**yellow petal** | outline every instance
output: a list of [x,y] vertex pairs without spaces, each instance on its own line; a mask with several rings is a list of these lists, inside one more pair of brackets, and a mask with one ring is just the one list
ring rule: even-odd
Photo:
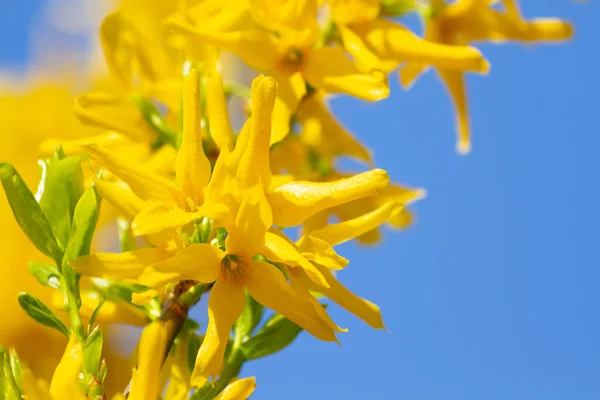
[[64,353],[59,363],[54,372],[50,386],[49,392],[53,399],[78,400],[85,400],[85,396],[79,387],[78,382],[79,375],[83,364],[83,356],[82,345],[73,333],[70,338]]
[[108,150],[96,144],[89,144],[82,147],[89,155],[92,159],[102,166],[108,169],[129,185],[132,190],[137,196],[146,201],[153,200],[161,201],[168,205],[174,206],[185,203],[183,194],[175,184],[169,180],[156,174],[150,173],[116,157]]
[[282,272],[275,267],[267,263],[255,260],[250,260],[247,272],[244,278],[244,283],[252,297],[257,301],[265,306],[274,310],[297,324],[314,336],[324,341],[337,341],[334,330],[323,320],[310,303],[300,298],[288,284]]
[[159,375],[165,355],[167,343],[167,332],[166,327],[162,321],[157,320],[146,327],[143,332],[139,342],[137,369],[135,377],[132,381],[131,391],[128,399],[135,400],[156,399],[161,391]]
[[125,183],[121,182],[108,182],[97,179],[94,179],[94,185],[97,189],[101,197],[115,207],[121,215],[132,219],[146,207],[146,203],[137,197]]
[[328,225],[323,228],[311,232],[310,236],[321,239],[333,246],[340,244],[353,239],[377,227],[386,222],[392,217],[398,214],[404,207],[403,203],[393,202],[388,202],[376,209],[359,217],[338,223]]
[[251,0],[251,10],[253,19],[261,26],[270,30],[278,31],[282,29],[291,29],[297,31],[312,29],[318,31],[318,23],[317,19],[318,9],[318,4],[317,0],[290,0],[284,1],[262,0]]
[[213,282],[219,277],[221,261],[225,254],[217,247],[207,244],[202,243],[200,244],[192,244],[166,260],[155,263],[145,269],[138,280],[142,284],[154,288],[160,288],[170,282],[175,282],[183,280],[198,280],[202,282],[209,283]]
[[135,279],[148,267],[166,258],[169,255],[154,248],[146,248],[123,253],[96,253],[89,255],[82,256],[70,262],[71,267],[78,273],[84,276],[88,276],[106,278],[131,279]]
[[[112,301],[106,300],[97,315],[96,322],[99,324],[110,324],[121,323],[139,326],[144,326],[148,323],[148,319],[144,311],[136,307],[133,307],[123,302],[116,303]],[[89,321],[89,320],[99,304],[100,298],[96,291],[81,291],[82,302],[80,312],[83,319]],[[60,292],[54,292],[52,299],[53,306],[58,309],[64,308],[64,301]]]
[[333,321],[326,311],[322,304],[319,303],[316,299],[304,285],[303,287],[302,281],[298,277],[303,275],[305,273],[300,270],[291,270],[289,274],[290,285],[294,290],[298,296],[312,305],[317,313],[334,331],[339,332],[346,332],[349,330],[341,328],[336,324]]
[[235,322],[241,314],[245,305],[245,293],[241,284],[227,279],[219,279],[212,288],[208,303],[208,316],[209,320],[204,340],[198,352],[194,369],[192,373],[191,384],[194,387],[200,387],[206,383],[211,377],[215,380],[220,373],[222,368],[224,354],[231,330]]
[[232,140],[233,136],[230,124],[228,109],[224,93],[222,76],[215,72],[208,75],[206,79],[206,110],[208,119],[210,126],[210,134],[213,140],[219,149],[227,148],[232,151]]
[[191,375],[190,369],[188,365],[188,346],[189,340],[184,335],[178,342],[174,352],[170,353],[168,371],[165,371],[166,364],[163,368],[163,372],[168,372],[169,378],[169,383],[164,396],[164,400],[188,400],[191,387],[189,383]]
[[190,199],[197,205],[201,203],[201,199],[202,191],[208,182],[210,177],[211,169],[210,163],[204,152],[202,145],[202,137],[200,125],[201,118],[200,113],[199,83],[197,70],[194,68],[190,72],[184,79],[183,88],[183,129],[181,146],[178,151],[176,165],[176,173],[177,179],[185,194]]
[[133,234],[136,236],[149,235],[180,227],[185,225],[202,216],[195,212],[186,212],[179,208],[172,208],[159,203],[154,203],[149,206],[144,208],[135,218],[132,223]]
[[388,183],[389,177],[386,171],[379,169],[374,169],[349,178],[331,182],[312,182],[298,181],[278,187],[272,192],[267,195],[273,211],[273,223],[277,226],[287,227],[298,225],[319,211],[360,198],[372,195],[382,190]]
[[343,50],[339,48],[323,47],[313,50],[307,54],[303,70],[303,74],[306,80],[313,86],[330,93],[344,93],[368,101],[374,101],[389,97],[389,90],[385,74],[380,71],[374,71],[371,73],[362,73],[354,64],[351,60],[347,58]]
[[[36,380],[31,371],[31,370],[24,365],[22,365],[21,376],[22,399],[29,400],[48,400],[48,392],[47,387],[40,387],[40,382]],[[62,300],[61,302],[61,308],[62,306]]]
[[374,69],[390,72],[398,65],[398,61],[394,59],[384,59],[383,56],[375,53],[369,47],[367,43],[360,35],[349,27],[339,26],[339,31],[343,44],[344,49],[352,56],[360,70],[367,72]]
[[125,147],[133,143],[130,139],[114,131],[107,131],[99,135],[80,139],[68,140],[60,138],[49,138],[42,141],[38,148],[39,151],[44,154],[53,154],[57,147],[61,147],[66,154],[70,154],[80,152],[81,145],[92,143],[96,143],[108,148],[116,148]]
[[414,83],[419,76],[426,70],[428,66],[425,63],[411,62],[400,68],[399,71],[400,83],[405,89],[409,89]]
[[200,40],[204,43],[209,43],[236,54],[251,67],[260,71],[266,71],[272,69],[277,59],[277,48],[272,34],[262,31],[254,30],[248,31],[226,32],[210,32],[193,26],[185,22],[173,19],[168,19],[167,23],[175,32],[187,35]]
[[332,157],[344,155],[355,157],[368,163],[372,162],[371,153],[361,144],[338,123],[328,110],[324,102],[325,100],[323,94],[319,92],[316,92],[311,95],[304,98],[298,110],[298,119],[302,127],[302,131],[300,135],[302,142],[308,146],[318,149],[320,153]]
[[468,112],[467,96],[465,86],[464,77],[462,73],[454,71],[442,70],[437,71],[445,84],[454,104],[456,110],[457,130],[457,151],[461,154],[468,154],[471,148],[470,129],[470,124]]
[[108,69],[112,76],[125,88],[129,86],[132,72],[132,52],[123,51],[119,52],[119,48],[130,45],[121,34],[122,27],[126,23],[119,12],[114,12],[106,16],[103,20],[100,27],[100,39]]
[[256,387],[256,382],[254,377],[250,377],[233,381],[218,395],[213,400],[246,400],[253,392]]
[[320,288],[311,281],[306,278],[302,283],[309,289],[321,293],[342,307],[358,317],[375,329],[385,329],[379,307],[367,300],[359,297],[350,291],[335,278],[331,272],[322,267],[319,268],[327,279],[330,286],[329,288]]
[[327,286],[326,280],[315,266],[302,256],[294,244],[282,233],[277,234],[273,232],[267,232],[265,239],[265,247],[262,254],[271,261],[283,263],[292,267],[300,267],[304,269],[309,277],[317,283]]
[[140,306],[144,306],[149,304],[153,299],[159,295],[159,292],[156,290],[151,290],[153,289],[138,293],[132,293],[131,302],[132,304]]
[[274,76],[277,82],[277,95],[272,116],[272,129],[270,141],[271,145],[279,142],[285,138],[291,129],[291,118],[298,106],[301,100],[306,93],[306,85],[301,73],[297,72],[291,75],[278,74]]
[[453,46],[422,39],[400,24],[384,19],[379,19],[372,24],[355,27],[354,32],[363,39],[372,53],[382,60],[394,60],[398,63],[410,61],[432,65],[440,68],[487,73],[490,67],[489,63],[477,49],[469,46]]
[[340,25],[344,25],[369,22],[374,20],[379,16],[380,10],[380,0],[327,0],[331,11],[331,14],[335,22]]
[[309,235],[310,236],[304,236],[297,242],[297,246],[303,257],[320,265],[331,269],[338,270],[343,269],[350,262],[346,259],[338,255],[330,244],[323,240]]
[[269,157],[271,126],[271,121],[277,89],[277,84],[273,78],[261,75],[252,82],[251,90],[252,102],[252,119],[249,137],[237,171],[237,180],[241,191],[245,190],[259,183],[268,188],[270,184],[271,175]]
[[235,226],[230,229],[226,241],[226,246],[228,254],[234,254],[251,257],[261,253],[264,247],[266,233],[272,224],[272,212],[263,190],[262,185],[256,185],[245,194],[239,209],[235,222]]
[[527,22],[527,40],[537,42],[544,41],[542,42],[555,41],[564,41],[572,38],[574,30],[571,24],[562,20],[554,18],[537,18]]

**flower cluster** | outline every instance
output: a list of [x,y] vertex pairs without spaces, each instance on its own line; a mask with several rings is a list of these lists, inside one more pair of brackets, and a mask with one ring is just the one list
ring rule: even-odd
[[[402,85],[408,87],[428,66],[436,69],[456,106],[459,151],[466,154],[471,146],[464,73],[488,74],[491,65],[471,43],[481,41],[563,41],[573,35],[570,25],[558,19],[524,19],[514,0],[458,0],[449,4],[442,0],[313,0],[159,1],[123,0],[118,8],[104,18],[99,32],[110,79],[100,80],[93,90],[76,96],[72,111],[83,125],[79,139],[46,138],[39,151],[52,154],[41,161],[42,175],[37,194],[32,194],[11,164],[0,163],[0,177],[15,218],[32,243],[55,263],[32,263],[29,269],[39,282],[56,290],[50,308],[30,293],[19,294],[19,303],[32,318],[67,335],[69,344],[49,386],[36,380],[14,352],[2,352],[6,394],[31,398],[105,399],[102,327],[117,323],[144,326],[129,386],[113,398],[146,399],[186,399],[245,399],[255,388],[254,378],[236,379],[245,363],[283,350],[303,329],[319,340],[338,343],[347,330],[334,323],[321,300],[331,300],[377,330],[385,328],[379,308],[342,285],[335,276],[350,262],[336,251],[337,245],[354,239],[366,245],[379,242],[383,225],[402,230],[413,221],[408,205],[424,197],[424,190],[393,184],[385,170],[374,168],[371,152],[341,126],[325,104],[331,94],[345,94],[367,101],[379,101],[389,96],[388,74],[398,69]],[[118,240],[102,247],[110,251],[91,251],[95,230],[109,226],[117,220]],[[425,23],[424,37],[416,35],[399,21],[406,13],[417,13]],[[199,334],[199,325],[187,316],[189,308],[207,304],[208,324]],[[369,169],[357,174],[339,169],[337,159],[350,156]]]

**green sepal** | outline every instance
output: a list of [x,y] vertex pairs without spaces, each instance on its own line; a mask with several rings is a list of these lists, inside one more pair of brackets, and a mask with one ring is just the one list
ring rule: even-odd
[[246,290],[246,300],[245,307],[241,315],[237,320],[234,326],[234,331],[236,340],[241,342],[247,339],[252,333],[260,321],[263,314],[264,306],[256,301]]
[[69,240],[73,216],[76,206],[83,192],[83,175],[81,167],[81,159],[78,157],[68,157],[64,159],[51,158],[39,160],[38,163],[42,168],[42,175],[36,195],[41,208],[49,223],[60,248],[65,249]]
[[12,165],[5,163],[0,163],[0,179],[4,188],[6,196],[12,210],[14,216],[18,224],[38,250],[50,257],[59,265],[62,258],[62,251],[59,246],[49,223],[40,206],[31,192],[21,177]]
[[247,360],[252,360],[264,357],[278,352],[291,344],[302,330],[298,325],[279,314],[275,314],[255,336],[244,342],[240,347],[242,352]]
[[41,284],[45,286],[60,290],[61,286],[60,283],[60,279],[58,270],[55,266],[48,264],[36,261],[31,261],[29,264],[29,271],[32,276]]
[[56,329],[62,333],[69,339],[70,334],[66,325],[40,300],[31,294],[24,292],[20,292],[17,297],[19,304],[24,311],[34,320],[42,325]]
[[86,337],[83,349],[83,373],[90,374],[93,376],[97,376],[100,365],[100,363],[103,345],[103,335],[98,326]]

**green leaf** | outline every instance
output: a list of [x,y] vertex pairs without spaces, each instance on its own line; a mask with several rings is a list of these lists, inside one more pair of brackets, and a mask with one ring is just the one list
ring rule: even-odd
[[251,360],[261,358],[275,353],[290,345],[302,330],[299,326],[288,319],[279,314],[275,314],[256,335],[245,342],[240,347],[246,359]]
[[241,341],[250,336],[260,321],[263,313],[264,307],[263,305],[259,303],[246,291],[246,305],[241,315],[237,320],[234,326],[234,331],[236,339]]
[[98,372],[100,364],[103,342],[103,336],[101,331],[97,326],[86,339],[83,348],[83,372],[91,374],[92,376],[96,376]]
[[10,347],[10,364],[13,376],[19,389],[22,390],[21,378],[22,374],[22,367],[20,359],[15,349]]
[[81,162],[79,157],[69,157],[62,159],[50,158],[37,161],[42,168],[42,177],[39,184],[36,198],[53,231],[59,245],[63,250],[67,245],[71,228],[72,220],[76,205],[83,192],[83,175],[81,167]]
[[158,135],[158,140],[153,145],[154,148],[159,148],[164,144],[169,144],[176,148],[177,148],[177,139],[178,135],[170,128],[165,119],[155,105],[149,100],[143,97],[136,95],[129,97],[133,103],[138,107],[144,119],[155,131]]
[[199,335],[195,334],[191,334],[187,342],[187,361],[190,372],[193,371],[198,352],[203,339]]
[[63,269],[72,260],[80,256],[89,254],[91,245],[99,214],[100,201],[100,197],[95,187],[89,187],[83,194],[77,203],[74,211],[73,220],[69,236],[69,240],[62,261]]
[[20,399],[21,395],[20,391],[12,371],[10,362],[9,355],[5,347],[0,345],[0,400],[7,400]]
[[118,231],[118,235],[121,252],[124,252],[136,250],[138,247],[134,236],[132,231],[130,222],[125,219],[120,218],[117,219]]
[[88,323],[88,331],[94,323],[101,309],[105,302],[105,300],[104,296],[100,295],[100,300],[98,304],[92,314]]
[[21,177],[11,164],[5,163],[0,163],[0,179],[4,188],[6,196],[16,220],[18,224],[34,245],[44,254],[54,259],[59,264],[62,257],[62,252],[57,242],[49,223],[35,198]]
[[69,338],[69,331],[66,325],[45,305],[37,298],[29,293],[20,292],[17,297],[21,307],[32,319],[41,324],[58,330],[68,338]]
[[32,276],[42,285],[56,289],[60,289],[60,282],[58,269],[52,265],[36,261],[31,261],[29,264],[29,271]]

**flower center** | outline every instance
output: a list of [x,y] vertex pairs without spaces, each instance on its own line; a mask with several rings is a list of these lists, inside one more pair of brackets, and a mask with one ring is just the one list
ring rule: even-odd
[[286,52],[280,61],[280,68],[288,73],[294,73],[300,70],[303,60],[303,55],[302,51],[296,48],[289,48]]
[[245,275],[246,261],[243,257],[236,255],[231,254],[224,257],[221,262],[221,274],[222,278],[229,278],[233,279],[237,281]]

